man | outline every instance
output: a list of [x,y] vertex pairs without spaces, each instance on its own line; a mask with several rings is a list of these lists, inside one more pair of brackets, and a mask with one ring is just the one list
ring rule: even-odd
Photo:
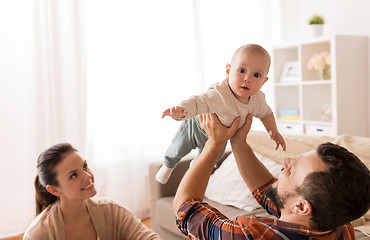
[[[237,130],[240,119],[235,119],[231,128],[225,128],[214,114],[199,115],[202,127],[207,133],[209,138],[202,153],[185,175],[178,188],[173,204],[173,208],[181,231],[191,239],[351,239],[355,239],[353,226],[349,222],[359,217],[368,211],[370,203],[370,173],[366,166],[354,155],[342,147],[329,143],[321,144],[316,150],[302,154],[294,158],[284,159],[284,167],[278,180],[273,177],[260,161],[256,158],[248,144],[245,140],[251,126],[252,116],[248,115],[246,122],[243,127]],[[279,220],[267,218],[249,217],[239,217],[235,220],[230,220],[216,209],[203,202],[204,193],[215,162],[225,143],[229,138],[240,174],[258,202],[271,214],[276,216]]]

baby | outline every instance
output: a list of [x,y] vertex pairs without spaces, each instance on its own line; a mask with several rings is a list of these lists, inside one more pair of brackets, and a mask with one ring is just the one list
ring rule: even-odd
[[[156,180],[164,185],[167,182],[174,168],[181,159],[193,149],[198,148],[198,155],[200,154],[208,138],[206,134],[200,125],[197,115],[207,113],[216,113],[219,119],[223,125],[230,127],[234,119],[239,116],[241,119],[239,127],[243,126],[247,115],[251,114],[261,120],[270,136],[276,143],[276,150],[280,144],[284,151],[286,148],[285,141],[278,131],[273,113],[271,109],[266,102],[264,93],[259,90],[268,79],[267,75],[269,70],[271,60],[267,51],[261,46],[254,44],[249,44],[241,47],[235,52],[231,60],[231,63],[226,65],[226,79],[220,83],[215,84],[210,86],[209,90],[200,95],[192,96],[187,100],[183,101],[177,106],[164,110],[162,117],[169,116],[178,121],[183,121],[165,155],[164,163],[156,175]],[[219,156],[219,159],[223,156],[226,146]]]

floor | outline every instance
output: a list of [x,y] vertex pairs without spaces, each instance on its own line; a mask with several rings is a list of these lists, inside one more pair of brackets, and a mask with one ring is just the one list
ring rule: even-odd
[[3,238],[0,238],[0,240],[22,240],[23,234],[20,234],[20,235]]
[[151,228],[151,219],[149,218],[145,218],[147,219],[143,219],[142,222],[142,223],[148,227],[149,228]]

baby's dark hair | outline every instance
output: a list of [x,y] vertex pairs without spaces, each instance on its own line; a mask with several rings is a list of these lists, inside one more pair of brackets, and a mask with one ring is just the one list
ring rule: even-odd
[[343,147],[328,142],[318,146],[317,151],[320,158],[326,165],[327,171],[310,173],[305,179],[302,185],[297,188],[297,192],[303,196],[312,205],[312,217],[309,225],[316,230],[322,231],[333,230],[339,226],[346,224],[360,217],[367,212],[370,206],[370,175],[369,170],[360,159]]
[[59,184],[56,178],[56,174],[54,170],[56,165],[62,161],[65,156],[69,153],[78,151],[68,143],[59,143],[49,148],[40,154],[37,161],[37,175],[34,182],[36,195],[36,216],[40,213],[48,206],[58,200],[58,197],[52,194],[47,191],[46,186],[49,185],[58,186]]

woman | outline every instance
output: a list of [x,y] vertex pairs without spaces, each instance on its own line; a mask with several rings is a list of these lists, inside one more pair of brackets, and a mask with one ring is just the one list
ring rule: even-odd
[[86,162],[70,144],[66,143],[61,143],[51,147],[40,154],[37,164],[38,173],[35,180],[36,200],[36,217],[28,227],[24,235],[24,239],[99,239],[103,240],[114,239],[127,239],[131,240],[142,239],[161,239],[158,235],[154,233],[144,225],[128,210],[110,200],[104,199],[89,199],[97,194],[94,185],[94,176]]

